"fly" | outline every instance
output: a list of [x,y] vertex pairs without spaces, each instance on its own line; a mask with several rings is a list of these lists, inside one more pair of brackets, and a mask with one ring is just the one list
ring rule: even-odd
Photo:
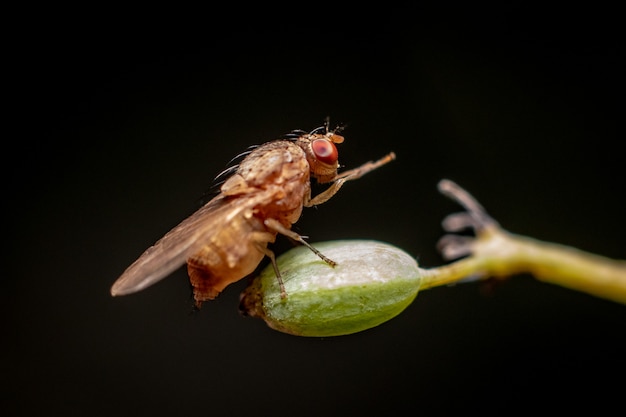
[[[221,186],[219,194],[169,232],[148,249],[116,280],[111,289],[112,296],[135,293],[158,282],[186,263],[196,305],[199,309],[202,302],[216,298],[225,287],[251,274],[266,255],[271,261],[284,298],[287,296],[274,254],[268,247],[280,233],[306,246],[329,265],[334,266],[334,262],[305,241],[303,237],[290,229],[299,218],[303,208],[322,204],[336,194],[346,181],[354,180],[396,158],[393,152],[374,162],[368,162],[354,169],[339,173],[338,151],[335,145],[344,142],[344,137],[338,134],[339,129],[329,130],[327,124],[308,133],[301,130],[293,131],[283,139],[271,141],[252,149],[242,161]],[[311,196],[311,176],[319,183],[330,183],[329,188],[314,197]]]

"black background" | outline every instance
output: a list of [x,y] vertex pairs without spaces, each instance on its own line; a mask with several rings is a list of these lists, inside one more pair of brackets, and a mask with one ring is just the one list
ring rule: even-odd
[[[437,181],[449,177],[471,191],[506,230],[616,258],[625,258],[623,115],[623,54],[620,21],[612,10],[525,10],[515,6],[472,14],[393,8],[343,16],[321,6],[278,19],[202,14],[203,24],[187,17],[136,15],[121,23],[92,10],[76,19],[28,19],[12,34],[6,85],[17,94],[11,98],[4,155],[6,243],[2,299],[4,313],[3,414],[22,415],[389,415],[405,410],[433,415],[462,411],[500,412],[622,408],[626,318],[624,306],[518,276],[489,292],[477,283],[424,291],[399,317],[374,329],[354,335],[325,339],[293,337],[270,330],[260,321],[239,316],[236,305],[245,280],[228,287],[220,297],[195,314],[185,269],[137,295],[111,298],[109,286],[141,252],[198,207],[213,178],[238,152],[296,129],[312,130],[330,116],[332,124],[347,124],[339,162],[350,168],[395,150],[397,161],[343,188],[332,201],[305,212],[293,229],[315,241],[349,238],[378,239],[403,248],[427,268],[443,264],[434,244],[442,234],[440,220],[459,208],[436,192]],[[284,252],[291,245],[280,237],[275,251]]]

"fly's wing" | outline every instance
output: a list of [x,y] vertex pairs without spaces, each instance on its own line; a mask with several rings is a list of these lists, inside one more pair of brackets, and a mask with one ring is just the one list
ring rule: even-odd
[[110,290],[113,296],[129,294],[140,291],[164,278],[183,265],[189,257],[199,250],[220,228],[229,227],[230,220],[244,211],[250,209],[272,197],[267,191],[261,191],[250,195],[229,199],[220,194],[174,228],[148,249],[132,264],[125,271],[116,281]]

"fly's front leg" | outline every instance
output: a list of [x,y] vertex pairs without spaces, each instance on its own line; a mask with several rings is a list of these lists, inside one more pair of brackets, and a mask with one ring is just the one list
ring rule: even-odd
[[357,179],[370,172],[394,160],[395,160],[396,156],[394,152],[390,152],[389,154],[382,158],[376,161],[370,161],[358,167],[341,173],[336,176],[333,180],[334,181],[345,178],[345,181]]
[[348,179],[343,178],[336,180],[332,180],[334,181],[328,189],[317,195],[313,199],[305,200],[303,204],[306,207],[312,207],[323,203],[327,201],[339,191],[339,190]]
[[[325,262],[332,267],[336,266],[336,262],[335,262],[324,255],[322,253],[305,241],[303,237],[291,230],[281,224],[281,223],[274,219],[269,218],[264,220],[264,224],[271,230],[286,236],[304,245],[308,248]],[[275,266],[276,271],[279,269]]]
[[309,200],[304,202],[304,207],[310,207],[321,204],[327,201],[336,194],[346,181],[355,180],[372,171],[390,162],[396,158],[395,152],[392,152],[377,161],[370,161],[358,167],[341,173],[336,176],[331,180],[333,183],[328,189]]

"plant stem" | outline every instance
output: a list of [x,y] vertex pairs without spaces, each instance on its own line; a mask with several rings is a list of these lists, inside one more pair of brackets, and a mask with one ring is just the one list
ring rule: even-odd
[[440,243],[440,248],[446,258],[457,258],[464,255],[470,256],[441,267],[423,270],[424,280],[421,289],[458,282],[472,276],[480,278],[502,278],[521,273],[530,273],[539,280],[587,293],[599,297],[626,304],[626,262],[588,253],[572,247],[542,241],[509,233],[503,230],[466,191],[450,181],[444,179],[440,184],[440,191],[462,204],[468,212],[450,216],[444,223],[444,228],[450,231],[458,231],[463,228],[470,227],[476,231],[476,238],[471,238],[448,234]]

